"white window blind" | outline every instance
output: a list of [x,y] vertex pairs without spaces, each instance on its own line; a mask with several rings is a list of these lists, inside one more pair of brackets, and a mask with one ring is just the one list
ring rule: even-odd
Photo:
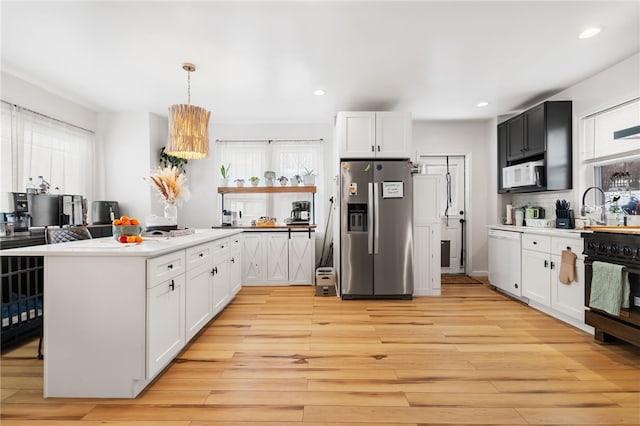
[[92,187],[93,183],[92,163],[95,141],[94,133],[19,107],[1,102],[2,123],[0,141],[0,161],[2,168],[0,191],[24,192],[31,176],[36,186],[38,182],[37,176],[41,176],[51,184],[51,192],[55,193],[81,195],[89,199],[93,199]]

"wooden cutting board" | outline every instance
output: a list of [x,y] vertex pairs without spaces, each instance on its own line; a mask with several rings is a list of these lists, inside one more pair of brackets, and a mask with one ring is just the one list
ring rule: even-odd
[[606,226],[594,225],[592,226],[586,226],[584,230],[591,230],[595,232],[620,233],[625,234],[629,234],[640,235],[640,226]]

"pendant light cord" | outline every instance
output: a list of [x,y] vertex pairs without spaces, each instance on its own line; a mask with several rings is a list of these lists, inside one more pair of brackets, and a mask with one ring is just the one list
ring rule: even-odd
[[188,76],[188,105],[190,105],[190,77],[191,71],[187,70]]

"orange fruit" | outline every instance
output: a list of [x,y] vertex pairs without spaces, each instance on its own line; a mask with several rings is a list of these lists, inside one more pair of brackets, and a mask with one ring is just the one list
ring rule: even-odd
[[141,241],[142,243],[143,239],[142,237],[138,235],[139,236],[135,236],[135,238],[136,242],[140,243]]
[[136,241],[136,236],[130,235],[131,236],[127,236],[127,243],[135,243]]
[[135,218],[131,218],[130,221],[131,225],[139,225],[139,220]]
[[122,221],[121,225],[123,226],[127,226],[131,225],[130,221],[128,220],[124,221]]
[[116,219],[113,221],[113,225],[118,226],[122,225],[122,221],[120,219]]
[[129,220],[128,216],[124,215],[123,214],[120,218],[121,221],[124,222],[128,221]]

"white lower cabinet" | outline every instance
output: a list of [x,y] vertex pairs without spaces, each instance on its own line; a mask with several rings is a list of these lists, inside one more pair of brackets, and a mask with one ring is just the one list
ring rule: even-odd
[[[522,296],[529,299],[529,305],[564,321],[585,329],[584,320],[584,269],[583,240],[579,238],[533,235],[535,234],[524,234],[522,238]],[[559,278],[562,250],[570,250],[576,255],[575,278],[571,283],[567,284],[560,282]]]
[[238,293],[241,288],[242,280],[242,238],[238,235],[230,239],[230,251],[229,282],[230,297],[233,298]]
[[166,366],[179,352],[207,323],[227,306],[235,295],[232,291],[231,276],[233,269],[231,246],[235,243],[236,251],[240,249],[240,236],[233,236],[202,244],[148,260],[149,282],[147,293],[147,377],[151,378]]
[[558,268],[551,260],[551,255],[547,252],[522,249],[522,296],[546,306],[550,306],[551,294],[550,282],[551,275]]
[[569,249],[577,256],[575,272],[575,280],[568,284],[564,284],[558,280],[558,274],[552,274],[551,291],[551,307],[555,310],[575,319],[582,323],[584,322],[585,280],[585,273],[583,247],[584,244],[582,239],[560,239],[552,238],[552,260],[559,268],[561,263],[561,254],[562,250]]
[[185,305],[186,339],[187,341],[194,337],[197,333],[213,316],[211,307],[212,289],[211,282],[212,244],[208,243],[186,249],[187,266],[185,290]]
[[185,346],[185,322],[184,317],[185,307],[184,303],[185,277],[184,272],[157,284],[147,290],[147,377],[151,378],[166,366],[179,352]]
[[314,251],[315,239],[311,237],[313,234],[297,232],[292,234],[288,242],[288,275],[290,284],[311,284],[310,277],[314,277],[314,266],[315,256],[311,253]]
[[212,310],[215,317],[226,305],[230,300],[229,266],[230,262],[229,257],[229,240],[225,239],[214,242],[214,247],[213,251],[214,263],[212,277]]
[[440,230],[441,226],[439,221],[430,224],[417,221],[414,227],[414,295],[418,296],[431,295],[441,295],[441,243]]
[[253,231],[244,233],[242,241],[242,285],[266,285],[313,284],[315,277],[314,263],[315,259],[315,232],[303,231]]
[[275,232],[264,235],[264,241],[266,249],[266,280],[271,283],[280,284],[289,282],[289,271],[288,266],[289,254],[288,235],[285,233],[278,233]]

